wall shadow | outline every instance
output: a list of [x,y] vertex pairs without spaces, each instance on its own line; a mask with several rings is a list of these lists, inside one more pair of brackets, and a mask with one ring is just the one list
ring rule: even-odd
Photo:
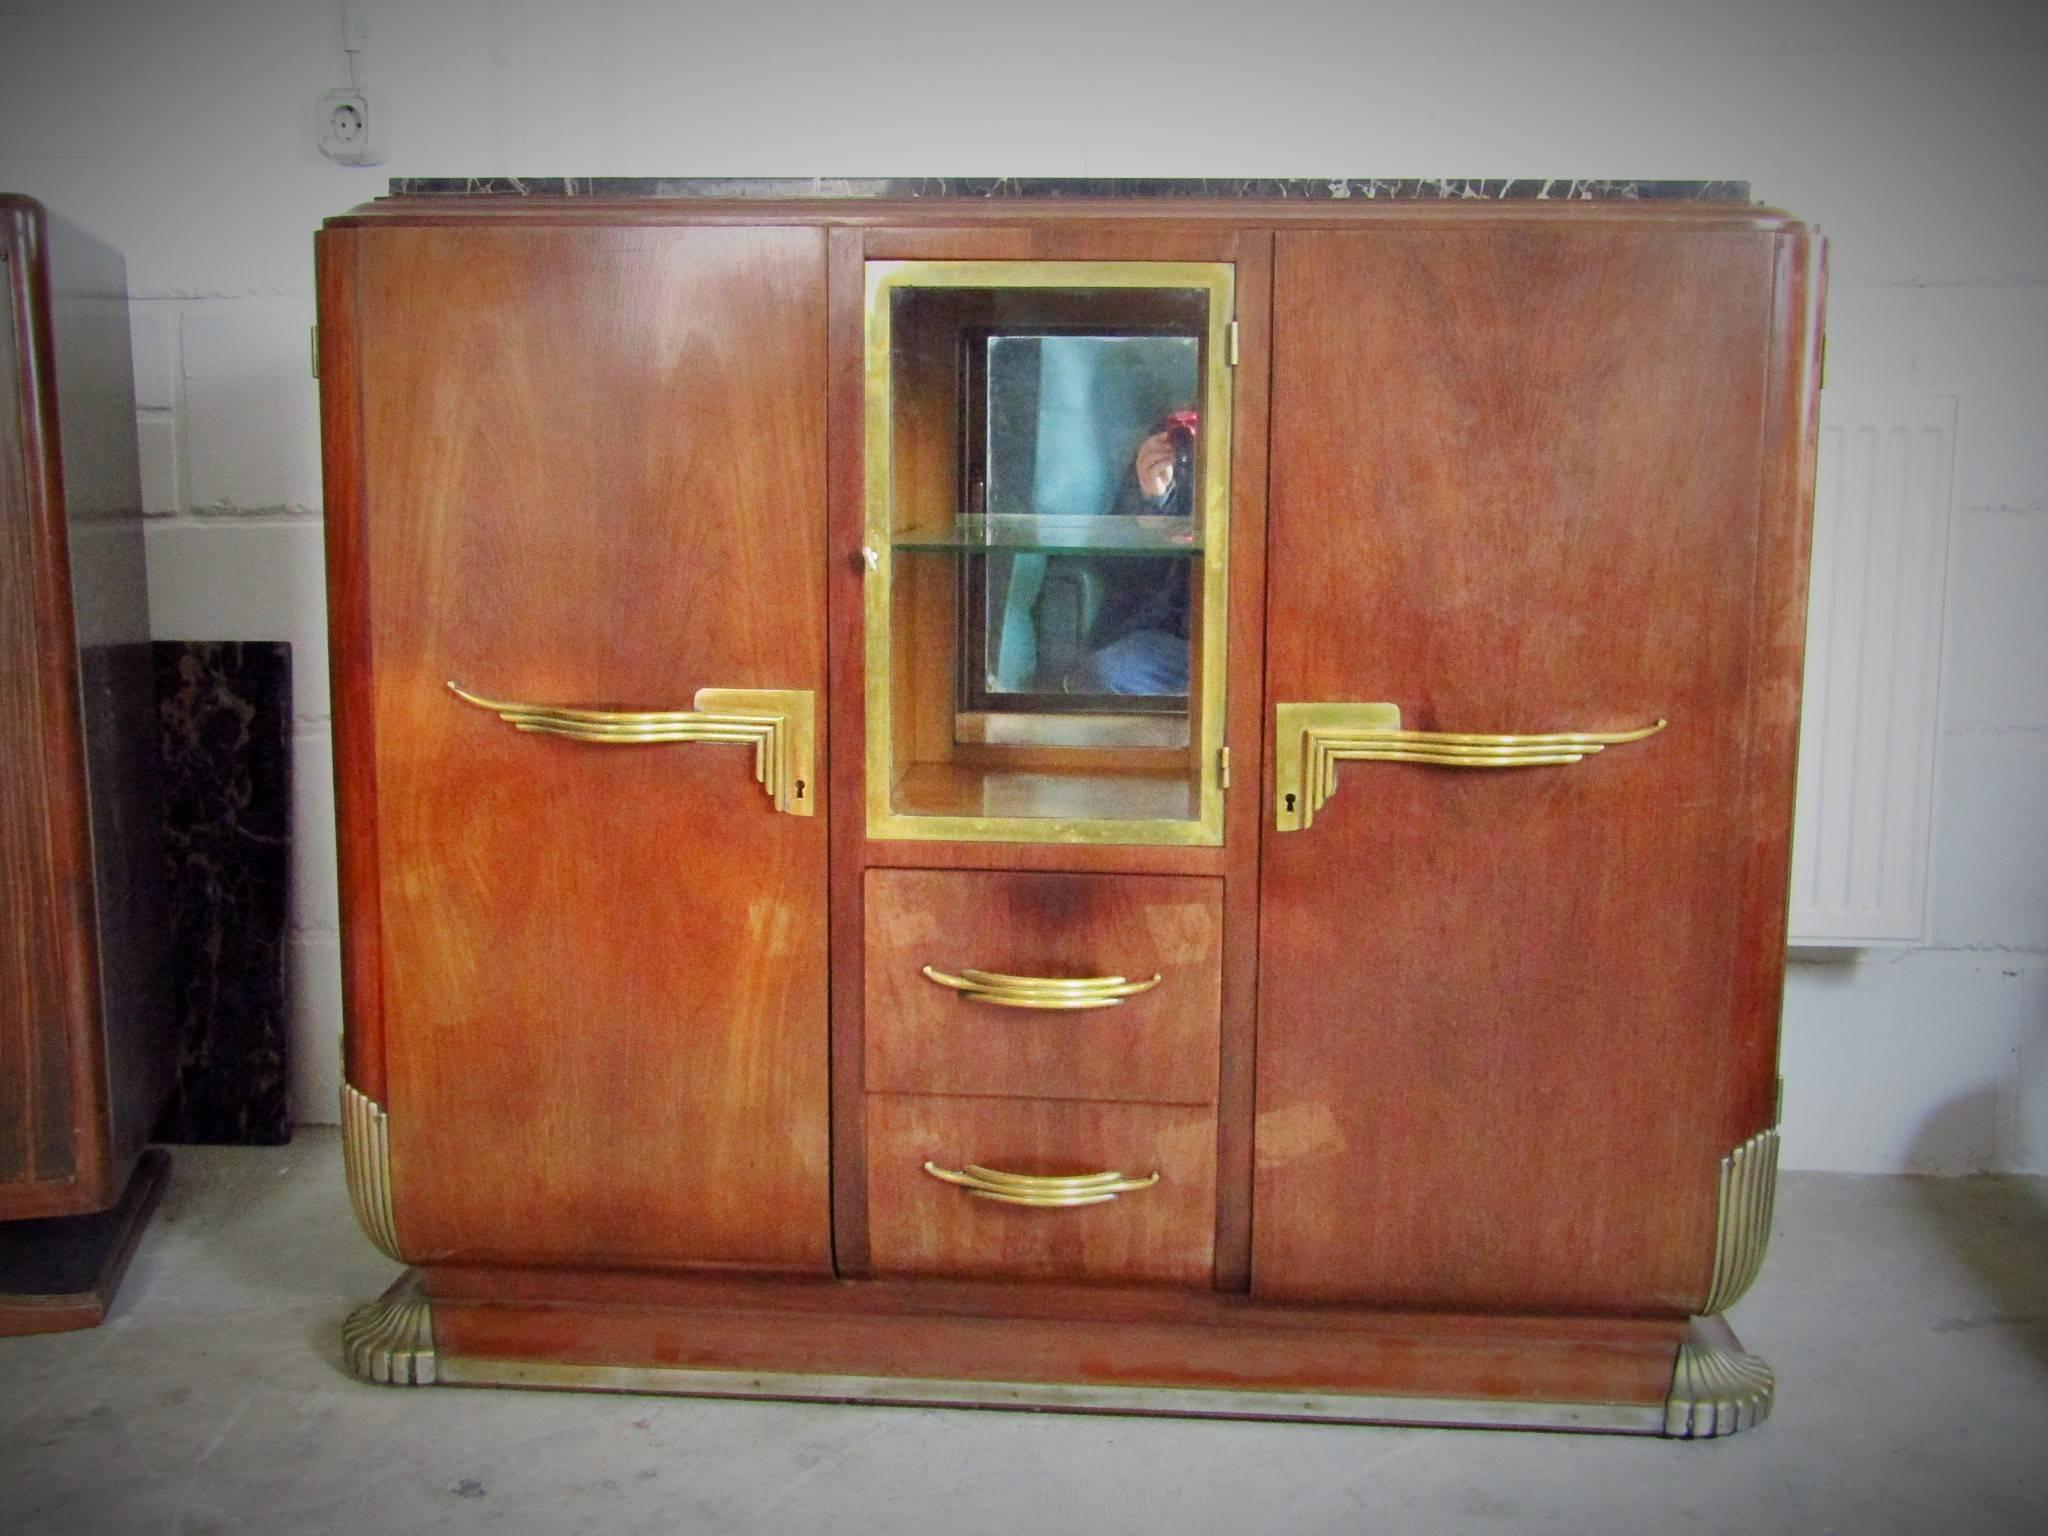
[[[1966,1314],[1933,1324],[1942,1333],[1993,1327],[2048,1371],[2048,1178],[1997,1174],[1961,1176],[1908,1175],[1900,1181],[1915,1217],[1945,1253],[1960,1262],[1982,1291],[1984,1301]],[[1997,1087],[1987,1085],[1950,1099],[1929,1115],[1915,1134],[1908,1160],[1910,1166],[1953,1166],[1958,1149],[1995,1136],[2001,1113]]]

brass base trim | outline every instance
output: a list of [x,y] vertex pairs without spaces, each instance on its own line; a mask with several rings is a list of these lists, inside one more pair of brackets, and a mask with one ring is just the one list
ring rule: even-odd
[[847,1375],[822,1375],[537,1362],[447,1357],[438,1364],[442,1384],[910,1406],[1003,1409],[1474,1428],[1535,1429],[1654,1435],[1665,1433],[1666,1413],[1656,1406],[1596,1403],[1579,1404],[1283,1391],[1126,1386]]
[[343,1353],[350,1371],[362,1380],[390,1385],[425,1386],[443,1380],[435,1343],[431,1305],[409,1273],[377,1300],[354,1309],[342,1325]]
[[1725,1437],[1763,1422],[1772,1408],[1776,1378],[1767,1363],[1746,1351],[1722,1317],[1696,1318],[1676,1350],[1671,1388],[1663,1403],[1532,1400],[1271,1388],[1051,1382],[527,1360],[446,1354],[436,1344],[433,1309],[416,1272],[408,1272],[378,1300],[352,1311],[343,1326],[342,1343],[349,1371],[365,1381],[396,1385],[444,1385],[820,1402],[1391,1425],[1568,1431],[1701,1439]]
[[1724,1158],[1720,1168],[1714,1269],[1708,1294],[1700,1309],[1701,1316],[1717,1316],[1738,1301],[1751,1287],[1761,1270],[1771,1235],[1779,1156],[1779,1131],[1774,1127],[1749,1138]]
[[361,1228],[372,1243],[389,1258],[402,1263],[393,1211],[389,1163],[388,1118],[383,1107],[345,1082],[341,1090],[341,1113],[346,1181],[352,1207]]
[[1692,1334],[1680,1345],[1662,1433],[1671,1438],[1721,1438],[1755,1426],[1767,1419],[1774,1401],[1776,1377],[1767,1362],[1745,1350],[1722,1318],[1697,1319]]

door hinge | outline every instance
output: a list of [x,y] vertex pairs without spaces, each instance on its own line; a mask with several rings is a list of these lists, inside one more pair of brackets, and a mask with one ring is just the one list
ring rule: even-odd
[[1219,789],[1226,791],[1230,788],[1231,782],[1230,749],[1226,746],[1218,749],[1218,767]]
[[319,328],[316,323],[310,330],[310,360],[311,376],[317,381],[320,376]]
[[1238,365],[1240,353],[1240,326],[1238,320],[1234,318],[1228,322],[1227,330],[1226,349],[1227,365],[1234,367]]
[[1828,340],[1827,332],[1823,332],[1819,342],[1818,371],[1819,387],[1825,389],[1827,385],[1827,362]]

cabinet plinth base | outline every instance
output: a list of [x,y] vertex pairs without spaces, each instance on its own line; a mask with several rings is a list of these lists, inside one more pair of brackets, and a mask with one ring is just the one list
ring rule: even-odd
[[411,1273],[345,1325],[345,1345],[355,1374],[383,1382],[1107,1413],[1566,1430],[1704,1438],[1748,1427],[1769,1411],[1769,1368],[1744,1353],[1721,1320],[1499,1317],[1274,1305],[1228,1295],[954,1282],[831,1281],[464,1269]]
[[0,1224],[0,1337],[97,1327],[104,1321],[123,1276],[167,1182],[171,1157],[159,1148],[144,1150],[119,1199],[106,1210],[70,1216],[32,1218]]

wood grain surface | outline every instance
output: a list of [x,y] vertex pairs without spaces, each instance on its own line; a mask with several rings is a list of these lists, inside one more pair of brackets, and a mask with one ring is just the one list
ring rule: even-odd
[[827,556],[823,567],[829,682],[824,708],[830,800],[858,812],[830,818],[830,1117],[833,1254],[840,1275],[868,1274],[862,931],[865,761],[864,472],[864,261],[859,230],[828,230],[827,313]]
[[635,710],[688,708],[698,688],[823,689],[824,236],[817,230],[365,230],[351,253],[362,419],[355,601],[369,614],[379,967],[397,1229],[408,1255],[473,1260],[827,1268],[826,818],[777,814],[738,745],[601,746],[523,733],[450,695],[447,679],[496,699]]
[[1278,701],[1392,701],[1410,728],[1459,732],[1604,731],[1670,719],[1666,732],[1570,766],[1479,772],[1400,764],[1342,764],[1335,796],[1304,833],[1266,833],[1262,908],[1253,1287],[1259,1295],[1456,1307],[1685,1313],[1704,1299],[1714,1238],[1716,1170],[1739,1112],[1753,1113],[1768,1085],[1778,999],[1734,984],[1759,932],[1760,897],[1784,901],[1785,866],[1767,848],[1789,816],[1789,778],[1752,789],[1752,760],[1785,760],[1795,716],[1751,711],[1757,690],[1796,697],[1798,652],[1779,624],[1760,642],[1759,559],[1768,547],[1780,583],[1802,584],[1792,527],[1807,511],[1764,466],[1793,424],[1769,398],[1789,336],[1773,295],[1782,236],[1589,225],[1278,236],[1267,714]]
[[1745,940],[1735,968],[1729,1045],[1719,1097],[1727,1116],[1723,1133],[1731,1146],[1778,1121],[1778,1021],[1784,991],[1789,910],[1788,886],[1806,632],[1826,282],[1826,242],[1814,233],[1776,241],[1772,339],[1764,425],[1763,516],[1755,565],[1753,656],[1747,700],[1750,719],[1746,808],[1739,821],[1747,842],[1739,848],[1744,875],[1738,923]]
[[[1204,879],[947,871],[870,870],[866,882],[865,1083],[869,1092],[934,1093],[1211,1104],[1217,1091],[1223,883]],[[1078,1011],[1028,1010],[973,1001],[923,976],[925,964],[955,976],[964,966],[1003,974],[1054,977],[1119,976],[1135,981],[1159,976],[1159,986],[1109,1007]]]
[[928,1279],[817,1284],[705,1276],[437,1270],[423,1276],[434,1303],[436,1345],[447,1354],[483,1359],[676,1366],[694,1369],[1416,1394],[1545,1402],[1660,1404],[1668,1395],[1683,1322],[1646,1319],[1484,1317],[1288,1306],[1195,1290]]
[[[1022,1280],[1158,1282],[1207,1287],[1212,1279],[1214,1215],[1214,1112],[1203,1106],[1139,1105],[1057,1100],[870,1095],[867,1108],[869,1225],[873,1269],[876,1276],[977,1275]],[[1159,1183],[1101,1204],[1074,1208],[1030,1208],[984,1199],[925,1173],[927,1160],[954,1171],[970,1163],[1006,1173],[1061,1175],[1117,1171],[1140,1179],[1158,1172]]]
[[150,655],[125,268],[120,253],[23,196],[0,195],[0,271],[5,325],[0,340],[0,1218],[55,1217],[101,1211],[118,1200],[171,1085],[176,1049],[163,896],[156,711]]
[[366,482],[362,458],[363,410],[360,363],[358,257],[364,241],[354,234],[322,229],[315,241],[326,573],[344,1026],[344,1082],[381,1104],[388,1098],[383,1010],[381,883],[376,767],[375,656],[372,646]]
[[7,324],[0,331],[0,727],[0,982],[0,1215],[39,1215],[33,1201],[69,1195],[35,1187],[74,1181],[80,1171],[73,1126],[93,1114],[93,1105],[74,1105],[74,1039],[99,1030],[92,975],[91,894],[83,797],[83,764],[60,457],[50,373],[52,361],[40,210],[11,203],[3,207]]

